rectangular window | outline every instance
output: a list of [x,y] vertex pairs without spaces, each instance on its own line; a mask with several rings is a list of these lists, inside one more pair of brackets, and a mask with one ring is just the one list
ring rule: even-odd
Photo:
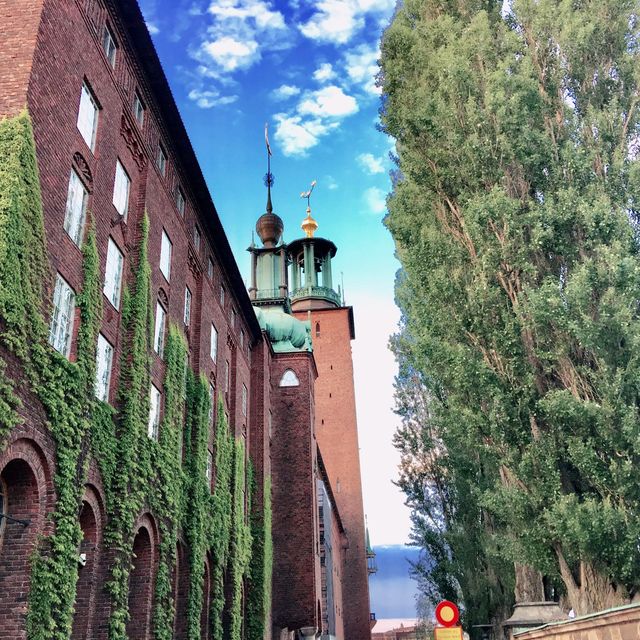
[[155,327],[154,334],[154,351],[161,357],[163,356],[165,329],[166,317],[166,313],[160,302],[157,302],[156,309]]
[[166,232],[163,229],[161,242],[160,265],[160,269],[167,281],[170,281],[172,250],[172,244]]
[[209,399],[210,403],[209,408],[209,412],[208,416],[210,426],[213,422],[214,413],[215,399],[215,388],[213,383],[209,383]]
[[196,250],[200,251],[201,241],[201,233],[197,225],[194,226],[193,239]]
[[211,486],[213,475],[213,468],[214,460],[212,452],[208,450],[207,460],[206,473],[206,477],[208,484],[210,490],[211,490]]
[[236,319],[237,315],[235,309],[232,308],[231,311],[230,316],[230,320],[231,328],[235,328],[236,323]]
[[176,206],[181,215],[184,216],[185,208],[185,197],[180,187],[176,187]]
[[184,322],[185,326],[190,326],[191,306],[192,295],[189,288],[185,286],[185,291],[184,314]]
[[49,343],[59,352],[67,358],[70,352],[71,340],[75,308],[75,294],[71,287],[58,272],[56,279],[53,298],[52,312],[49,335]]
[[98,335],[96,358],[96,370],[95,393],[97,399],[105,402],[109,402],[110,381],[112,368],[113,354],[114,350],[111,344],[106,340],[102,334]]
[[240,345],[242,351],[244,349],[245,339],[245,334],[244,330],[241,330],[240,335]]
[[162,146],[163,145],[158,145],[158,151],[156,159],[156,164],[159,171],[163,177],[166,176],[167,155]]
[[225,365],[225,393],[229,393],[230,383],[230,367],[229,362],[230,361],[226,360]]
[[99,109],[96,101],[86,83],[82,84],[81,95],[77,123],[77,127],[86,143],[93,153],[94,152]]
[[64,223],[64,229],[76,245],[80,246],[82,242],[87,205],[88,193],[76,171],[72,169],[69,182]]
[[242,410],[243,416],[247,417],[248,405],[248,391],[246,385],[243,384],[242,391]]
[[113,204],[122,217],[123,216],[126,222],[127,219],[129,203],[130,179],[126,171],[120,161],[117,159],[113,196]]
[[116,58],[116,54],[117,46],[114,38],[108,26],[105,25],[103,33],[103,37],[102,41],[103,49],[108,61],[112,68],[115,68]]
[[159,436],[160,413],[161,403],[161,392],[156,386],[152,384],[150,390],[150,407],[148,427],[148,437],[157,441]]
[[144,116],[145,108],[142,100],[137,90],[134,94],[133,112],[136,120],[142,128],[144,121]]
[[124,257],[113,240],[109,237],[107,256],[103,293],[115,308],[119,310]]
[[217,330],[213,324],[211,325],[210,348],[210,354],[211,358],[215,363],[217,356],[217,348],[218,334]]
[[208,275],[209,279],[212,279],[213,278],[214,270],[214,266],[213,262],[210,257],[208,261]]
[[220,290],[220,304],[224,309],[225,304],[226,294],[225,286],[221,285]]

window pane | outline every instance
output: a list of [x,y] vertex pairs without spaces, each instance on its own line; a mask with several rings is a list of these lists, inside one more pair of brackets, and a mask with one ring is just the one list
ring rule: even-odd
[[211,327],[210,350],[211,359],[215,362],[217,357],[217,331],[214,325],[212,323]]
[[201,234],[199,229],[196,225],[194,228],[194,244],[197,250],[201,249],[200,248],[201,240]]
[[150,391],[150,407],[148,427],[148,436],[154,440],[158,440],[160,416],[161,393],[152,383]]
[[164,339],[165,329],[165,310],[158,301],[156,308],[155,330],[154,335],[154,349],[158,355],[163,356]]
[[113,204],[119,213],[123,216],[126,222],[128,211],[130,184],[130,179],[119,159],[116,164],[116,168],[113,197]]
[[88,195],[86,190],[82,182],[76,172],[72,169],[69,182],[64,225],[64,229],[75,243],[80,247],[82,239],[85,219],[87,199]]
[[166,173],[166,168],[167,158],[163,149],[160,145],[158,148],[157,161],[157,167],[163,177]]
[[164,229],[162,233],[160,262],[160,269],[168,282],[170,279],[172,248],[172,244]]
[[53,297],[52,312],[49,335],[49,342],[55,349],[65,356],[69,356],[75,306],[75,294],[66,281],[57,273]]
[[98,114],[98,109],[97,104],[86,84],[83,82],[81,93],[80,103],[77,122],[77,126],[88,147],[93,151],[95,147],[95,138],[97,126]]
[[230,387],[230,367],[228,359],[225,363],[225,392],[228,392]]
[[213,423],[214,412],[215,400],[215,388],[211,382],[209,385],[209,403],[210,401],[208,418],[209,420],[209,424]]
[[115,41],[108,27],[105,26],[103,34],[103,49],[107,58],[107,59],[112,67],[115,67],[116,55],[116,46]]
[[247,417],[248,403],[248,392],[247,388],[243,383],[242,392],[242,408],[243,416]]
[[179,186],[176,190],[176,205],[181,215],[184,215],[185,205],[185,198],[183,193]]
[[114,241],[110,237],[108,245],[107,259],[105,275],[105,282],[103,292],[107,298],[116,309],[119,309],[123,264],[123,255],[118,248]]
[[212,260],[210,258],[208,261],[208,276],[210,279],[213,278],[214,269],[214,265]]
[[144,121],[144,106],[142,101],[137,91],[134,95],[134,115],[139,125],[142,127]]
[[191,301],[191,291],[187,286],[185,289],[184,318],[184,323],[186,327],[190,325]]
[[95,395],[99,400],[109,402],[109,394],[113,355],[113,348],[110,343],[106,340],[102,334],[98,335],[96,358],[96,370]]

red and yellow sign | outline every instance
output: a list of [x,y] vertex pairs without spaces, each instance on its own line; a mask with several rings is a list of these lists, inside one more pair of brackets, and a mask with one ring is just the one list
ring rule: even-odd
[[439,624],[445,627],[453,627],[458,623],[459,617],[459,611],[457,607],[454,603],[447,600],[443,600],[437,606],[435,612],[435,617]]
[[463,632],[461,627],[436,627],[434,630],[434,640],[463,640]]

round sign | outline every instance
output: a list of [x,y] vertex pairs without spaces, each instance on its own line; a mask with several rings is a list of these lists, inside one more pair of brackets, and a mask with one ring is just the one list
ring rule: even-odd
[[445,600],[437,605],[435,612],[436,621],[443,626],[448,627],[454,626],[458,623],[459,617],[459,611],[457,606],[452,602]]

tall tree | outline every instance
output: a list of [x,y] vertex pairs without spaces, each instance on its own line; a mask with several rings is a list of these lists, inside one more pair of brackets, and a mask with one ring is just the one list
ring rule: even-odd
[[[628,601],[640,587],[640,486],[635,469],[640,461],[640,266],[637,235],[640,186],[638,0],[515,0],[507,5],[495,0],[404,0],[383,39],[380,81],[383,90],[382,127],[397,140],[398,171],[387,219],[404,271],[396,296],[405,316],[413,363],[434,400],[429,407],[445,449],[487,462],[477,504],[493,517],[491,543],[516,565],[516,589],[522,597],[540,592],[536,571],[562,577],[569,604],[580,614]],[[447,475],[447,486],[458,481]]]

